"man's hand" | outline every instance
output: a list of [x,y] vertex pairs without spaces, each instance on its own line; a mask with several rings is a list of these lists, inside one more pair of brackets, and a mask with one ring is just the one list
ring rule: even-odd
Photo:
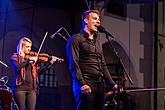
[[123,90],[123,88],[120,88],[116,83],[113,88],[113,91],[114,89],[115,93],[122,92]]
[[91,93],[91,89],[90,86],[86,85],[84,85],[80,88],[82,92],[83,93],[90,94]]

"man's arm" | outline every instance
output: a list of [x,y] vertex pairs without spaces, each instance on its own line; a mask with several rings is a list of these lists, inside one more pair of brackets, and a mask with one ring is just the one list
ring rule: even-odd
[[86,84],[86,82],[85,82],[80,69],[79,64],[79,55],[80,43],[78,39],[74,36],[73,36],[68,40],[67,44],[67,48],[66,46],[67,50],[67,55],[69,63],[69,68],[72,74],[72,77],[77,79],[79,83],[81,86]]

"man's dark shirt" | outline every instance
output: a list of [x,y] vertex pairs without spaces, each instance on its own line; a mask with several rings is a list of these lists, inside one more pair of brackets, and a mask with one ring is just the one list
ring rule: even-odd
[[110,74],[107,68],[105,63],[102,48],[102,44],[101,46],[99,39],[98,41],[97,36],[95,33],[94,38],[93,40],[92,40],[88,38],[89,36],[85,31],[81,31],[80,33],[74,35],[68,40],[67,45],[67,55],[69,63],[69,68],[72,74],[73,79],[77,79],[80,84],[81,85],[85,85],[86,83],[85,79],[87,78],[92,79],[96,79],[96,80],[101,77],[101,78],[105,79],[108,83],[115,84],[112,79]]

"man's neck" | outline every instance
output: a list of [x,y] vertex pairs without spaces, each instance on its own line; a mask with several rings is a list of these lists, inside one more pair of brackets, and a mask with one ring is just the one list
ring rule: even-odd
[[89,37],[89,39],[94,39],[94,33],[89,30],[88,28],[84,28],[84,31],[88,33]]

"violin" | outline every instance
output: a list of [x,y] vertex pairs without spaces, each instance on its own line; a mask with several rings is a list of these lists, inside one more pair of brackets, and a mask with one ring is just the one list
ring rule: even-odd
[[25,58],[27,58],[27,59],[31,57],[33,57],[37,56],[38,59],[39,61],[46,62],[50,59],[52,58],[53,60],[53,58],[58,61],[60,62],[64,61],[64,59],[53,56],[50,56],[50,55],[46,53],[42,53],[38,54],[38,56],[37,55],[37,52],[31,51],[30,52],[25,54]]

